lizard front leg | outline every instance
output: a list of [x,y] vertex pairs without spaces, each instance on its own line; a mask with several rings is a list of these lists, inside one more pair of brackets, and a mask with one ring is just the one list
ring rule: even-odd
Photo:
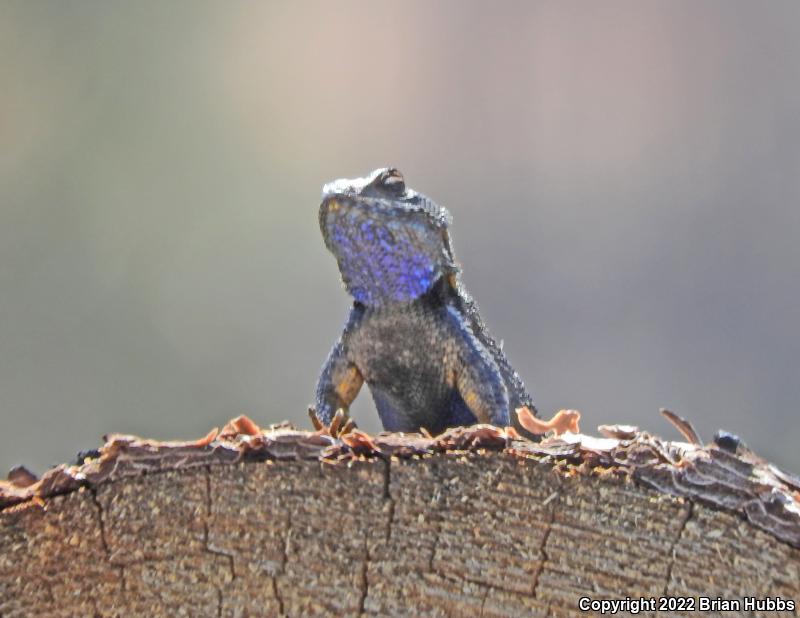
[[501,373],[489,350],[479,341],[468,324],[457,310],[451,308],[448,312],[450,323],[454,333],[451,343],[451,349],[445,357],[452,383],[468,408],[478,421],[502,427],[509,425],[509,400],[508,391]]
[[346,412],[358,394],[364,380],[362,375],[356,366],[349,357],[349,341],[353,330],[357,327],[364,310],[357,304],[352,310],[347,324],[340,338],[336,343],[323,367],[317,386],[316,393],[315,412],[318,419],[325,425],[329,425],[338,409],[342,409]]

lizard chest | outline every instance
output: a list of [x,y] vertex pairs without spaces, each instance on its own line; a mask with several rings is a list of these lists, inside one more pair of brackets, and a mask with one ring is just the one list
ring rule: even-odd
[[371,388],[377,388],[399,401],[404,401],[410,406],[429,405],[446,396],[452,388],[453,347],[452,337],[446,316],[446,309],[440,306],[429,307],[420,303],[394,308],[383,308],[379,310],[367,310],[363,320],[351,343],[351,352],[353,360]]

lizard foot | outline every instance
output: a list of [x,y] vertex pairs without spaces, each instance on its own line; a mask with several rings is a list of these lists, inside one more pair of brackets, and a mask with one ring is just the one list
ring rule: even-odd
[[351,432],[357,428],[355,421],[349,417],[348,413],[343,408],[339,408],[328,426],[324,425],[317,416],[314,407],[308,407],[308,413],[315,431],[329,435],[334,438],[338,438]]

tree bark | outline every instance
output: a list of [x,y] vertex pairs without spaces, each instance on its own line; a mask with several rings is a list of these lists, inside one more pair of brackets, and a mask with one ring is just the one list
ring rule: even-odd
[[[178,444],[115,437],[95,459],[80,466],[65,467],[27,488],[8,489],[0,519],[0,616],[261,616],[265,615],[498,616],[579,616],[579,599],[652,599],[664,604],[662,615],[681,615],[669,597],[702,597],[740,600],[750,597],[800,601],[800,516],[793,515],[798,497],[788,474],[770,486],[788,500],[782,513],[760,494],[770,483],[749,478],[764,466],[739,455],[722,455],[723,467],[692,486],[679,470],[699,468],[687,449],[676,462],[637,456],[649,435],[611,445],[604,441],[531,443],[511,442],[499,430],[477,429],[447,440],[402,436],[333,438],[288,430]],[[746,494],[723,504],[708,477]],[[751,467],[732,481],[731,460]],[[777,518],[773,528],[758,523],[761,510]],[[668,458],[674,455],[675,444],[658,442]],[[746,611],[742,605],[739,615],[777,615],[770,611]],[[767,507],[754,509],[752,500],[761,500]],[[741,488],[751,482],[763,489]],[[794,608],[778,615],[798,615]]]

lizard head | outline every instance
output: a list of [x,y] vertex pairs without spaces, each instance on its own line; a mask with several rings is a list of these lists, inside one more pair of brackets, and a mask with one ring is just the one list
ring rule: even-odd
[[335,256],[346,289],[355,300],[367,306],[383,306],[388,304],[411,302],[432,288],[441,277],[456,271],[447,229],[452,220],[449,212],[421,194],[407,187],[401,173],[393,168],[381,168],[364,178],[336,180],[324,185],[319,215],[320,225],[326,246]]

